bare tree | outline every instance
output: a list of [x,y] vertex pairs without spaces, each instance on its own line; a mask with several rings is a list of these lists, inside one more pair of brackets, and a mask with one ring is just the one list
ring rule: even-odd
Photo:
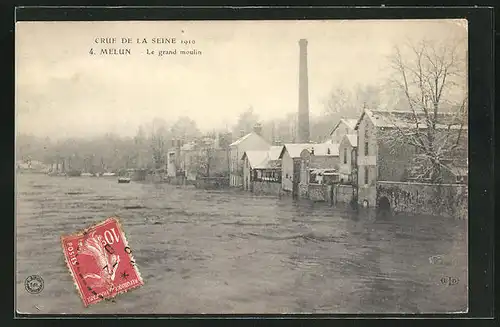
[[357,85],[351,90],[341,87],[334,88],[328,96],[325,102],[324,114],[335,119],[346,118],[358,118],[364,107],[368,108],[375,109],[380,105],[381,88],[375,85]]
[[145,164],[144,159],[145,161],[146,155],[146,151],[145,151],[147,147],[145,146],[146,140],[146,135],[143,127],[139,126],[135,137],[134,138],[134,164],[136,168],[143,168]]
[[214,146],[214,142],[208,138],[197,140],[196,145],[196,153],[189,162],[188,171],[195,173],[197,177],[210,177],[211,170],[211,166],[214,158],[214,153],[215,149]]
[[150,143],[152,152],[153,166],[155,169],[159,169],[164,168],[165,162],[165,152],[167,144],[167,135],[168,125],[163,119],[155,118],[153,121],[150,139]]
[[255,124],[259,121],[259,117],[258,116],[254,111],[253,107],[249,107],[249,108],[242,112],[239,116],[237,122],[233,128],[233,135],[235,135],[237,139],[238,138],[240,137],[240,132],[248,133],[252,132],[252,130]]
[[404,47],[396,47],[394,53],[390,59],[391,66],[394,71],[394,78],[390,81],[394,87],[403,94],[405,107],[408,113],[404,115],[393,113],[390,117],[392,131],[384,134],[391,147],[392,151],[396,151],[400,147],[409,145],[414,147],[416,154],[414,161],[417,168],[417,178],[424,178],[432,182],[440,182],[442,177],[441,168],[451,159],[456,158],[463,149],[466,141],[467,104],[465,50],[463,40],[452,43],[438,43],[426,41],[415,43],[409,43]]
[[193,140],[200,136],[200,132],[195,121],[190,118],[186,116],[181,116],[172,126],[170,130],[171,133],[174,138],[186,142]]

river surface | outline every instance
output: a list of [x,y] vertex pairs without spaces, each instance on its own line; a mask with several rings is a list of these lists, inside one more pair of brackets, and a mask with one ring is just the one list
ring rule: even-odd
[[[467,222],[448,218],[395,216],[383,221],[320,204],[298,203],[289,198],[257,196],[238,191],[209,191],[165,184],[118,184],[116,178],[76,177],[51,177],[43,175],[19,174],[17,178],[16,229],[17,272],[16,289],[16,304],[18,312],[39,314],[105,314],[267,313],[434,313],[463,312],[467,310]],[[60,239],[60,235],[73,234],[110,216],[119,216],[145,285],[116,297],[113,301],[104,301],[84,308],[64,260]],[[44,279],[44,290],[39,294],[29,294],[24,287],[24,280],[35,273]],[[458,278],[455,286],[442,282],[443,277]],[[430,260],[431,256],[439,256],[439,260]]]

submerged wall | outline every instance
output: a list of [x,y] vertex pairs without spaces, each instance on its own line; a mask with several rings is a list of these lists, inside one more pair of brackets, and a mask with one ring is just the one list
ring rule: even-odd
[[353,186],[349,185],[336,185],[335,188],[334,199],[336,203],[350,203],[353,197]]
[[309,199],[313,201],[328,201],[329,197],[328,189],[328,185],[322,184],[309,184],[308,191]]
[[389,201],[392,212],[396,213],[401,212],[415,214],[420,214],[451,217],[459,219],[468,219],[468,186],[463,184],[435,184],[419,183],[397,182],[377,182],[377,204],[380,205],[381,199],[385,197]]
[[196,188],[207,189],[217,189],[228,188],[229,186],[229,179],[225,177],[212,177],[208,178],[198,178],[195,182],[194,180],[194,184]]
[[256,181],[253,181],[252,184],[252,191],[254,194],[271,195],[276,195],[276,196],[280,195],[281,189],[281,183],[279,182]]

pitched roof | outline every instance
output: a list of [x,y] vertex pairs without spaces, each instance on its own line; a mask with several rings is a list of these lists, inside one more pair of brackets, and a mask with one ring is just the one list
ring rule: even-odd
[[239,144],[249,137],[249,136],[253,133],[255,132],[251,132],[251,133],[249,133],[237,139],[237,140],[230,144],[230,146],[234,146]]
[[310,151],[314,148],[314,155],[317,156],[339,156],[339,144],[337,143],[330,143],[324,142],[326,143],[316,144],[315,144],[307,150]]
[[267,143],[268,143],[262,136],[257,133],[253,131],[241,137],[229,145],[230,147],[239,145],[240,144],[245,140],[251,136],[251,135],[255,135],[262,140]]
[[281,159],[286,150],[292,158],[299,158],[301,153],[303,149],[309,148],[315,144],[309,143],[293,143],[289,144],[286,144],[283,146],[279,156]]
[[271,146],[269,150],[269,160],[278,160],[280,156],[281,152],[283,148],[283,146]]
[[357,119],[341,118],[337,124],[335,125],[330,134],[331,136],[339,126],[342,123],[346,124],[349,128],[354,129],[356,125],[358,120]]
[[242,158],[243,159],[247,158],[251,168],[253,169],[260,168],[265,168],[266,165],[267,167],[267,163],[269,160],[269,151],[267,150],[260,151],[256,150],[248,150],[250,151],[245,151]]
[[249,150],[244,153],[241,159],[244,160],[247,156],[252,169],[260,169],[277,168],[280,166],[279,157],[281,153],[283,146],[272,146],[267,150]]
[[[369,118],[376,127],[391,128],[415,128],[416,126],[414,121],[416,116],[419,124],[419,128],[428,128],[424,121],[425,121],[425,114],[423,111],[414,113],[408,110],[373,110],[365,109],[356,123],[355,130],[357,130],[361,121],[365,115]],[[437,128],[448,128],[450,125],[452,129],[460,128],[460,121],[456,114],[448,112],[440,112],[438,115],[438,121]],[[467,129],[467,124],[464,124],[463,129]]]
[[352,147],[357,147],[357,135],[355,134],[345,134],[342,140],[347,139],[349,143]]

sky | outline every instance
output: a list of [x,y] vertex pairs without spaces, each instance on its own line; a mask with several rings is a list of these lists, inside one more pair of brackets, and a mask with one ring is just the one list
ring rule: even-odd
[[[452,37],[466,37],[466,22],[455,20],[344,20],[325,21],[197,21],[63,22],[16,22],[16,123],[18,132],[54,138],[99,136],[104,133],[114,133],[124,136],[133,136],[139,126],[160,117],[171,123],[181,116],[188,116],[195,120],[201,130],[230,127],[235,123],[239,114],[251,106],[262,120],[281,118],[298,110],[299,39],[306,38],[308,42],[309,105],[312,115],[319,114],[330,91],[337,87],[349,88],[366,84],[378,85],[388,77],[388,58],[396,45],[406,41],[426,38],[445,39]],[[129,48],[131,55],[100,55],[100,49]],[[176,44],[152,44],[153,38],[176,38]],[[95,43],[96,38],[117,38],[117,44]],[[158,56],[158,51],[178,49],[176,55]],[[198,55],[181,55],[179,50],[197,50]],[[121,44],[121,38],[132,38],[132,44]]]

